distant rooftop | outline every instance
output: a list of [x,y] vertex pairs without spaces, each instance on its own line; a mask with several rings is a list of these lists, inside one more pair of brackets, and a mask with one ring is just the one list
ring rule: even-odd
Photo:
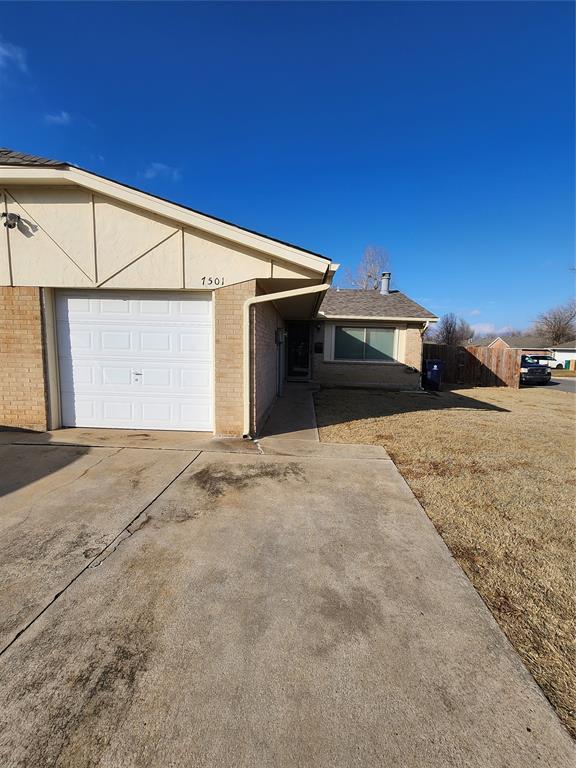
[[557,349],[576,349],[576,340],[572,340],[572,341],[565,342],[561,344],[555,345],[550,348]]
[[498,338],[505,342],[510,348],[517,349],[545,349],[549,348],[549,344],[541,337],[534,335],[508,335],[487,337],[479,340],[473,340],[473,345],[478,346],[489,346]]
[[320,313],[333,317],[416,318],[436,319],[435,315],[399,291],[392,291],[387,294],[382,294],[377,290],[336,289],[332,288],[327,291],[324,299],[320,307]]

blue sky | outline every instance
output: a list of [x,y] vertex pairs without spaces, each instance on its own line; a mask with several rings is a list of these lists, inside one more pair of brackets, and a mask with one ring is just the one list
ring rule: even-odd
[[574,5],[568,2],[244,3],[40,3],[0,3],[4,21],[0,41],[0,145],[62,159],[321,253],[352,269],[368,243],[380,245],[389,251],[395,285],[439,314],[454,310],[482,330],[524,327],[543,309],[566,300],[573,293],[574,225]]

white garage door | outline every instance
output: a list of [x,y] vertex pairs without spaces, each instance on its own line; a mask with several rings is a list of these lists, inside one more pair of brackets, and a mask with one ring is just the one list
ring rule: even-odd
[[59,291],[56,305],[62,422],[64,426],[79,426],[212,431],[213,398],[212,305],[210,295],[203,293],[151,293],[127,291]]

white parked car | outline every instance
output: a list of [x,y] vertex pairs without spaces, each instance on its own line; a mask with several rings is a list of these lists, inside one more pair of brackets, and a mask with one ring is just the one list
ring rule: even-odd
[[540,365],[546,365],[550,368],[555,369],[563,369],[564,367],[563,363],[552,356],[548,355],[536,355],[532,354],[531,357],[537,360]]

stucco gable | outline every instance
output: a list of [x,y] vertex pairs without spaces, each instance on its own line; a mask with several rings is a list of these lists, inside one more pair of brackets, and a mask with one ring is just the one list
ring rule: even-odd
[[96,194],[78,185],[35,185],[13,184],[4,188],[1,194],[6,211],[20,217],[16,227],[4,230],[3,245],[0,249],[0,284],[70,287],[212,289],[249,280],[278,277],[321,281],[329,264],[326,260],[317,259],[314,265],[287,260],[277,255],[273,248],[269,253],[197,228],[185,225],[174,219],[102,194]]
[[[50,238],[66,259],[76,266],[96,286],[103,280],[117,280],[121,270],[129,270],[138,258],[152,265],[152,252],[175,233],[180,233],[181,240],[178,271],[174,262],[175,256],[170,256],[167,271],[172,275],[179,274],[178,288],[202,288],[210,278],[229,284],[249,279],[270,277],[323,279],[331,260],[320,255],[230,223],[68,164],[0,148],[0,184],[4,200],[26,209],[28,219]],[[63,284],[57,259],[48,257],[43,273],[50,271],[53,285],[70,285],[68,272]],[[11,248],[0,249],[0,279],[4,281],[12,266],[5,261],[10,258]],[[36,242],[33,231],[28,243],[14,246],[23,254],[32,254]],[[9,242],[15,241],[24,234],[20,226],[8,231]],[[138,268],[145,280],[147,270],[142,263]],[[156,286],[144,284],[140,288]]]

